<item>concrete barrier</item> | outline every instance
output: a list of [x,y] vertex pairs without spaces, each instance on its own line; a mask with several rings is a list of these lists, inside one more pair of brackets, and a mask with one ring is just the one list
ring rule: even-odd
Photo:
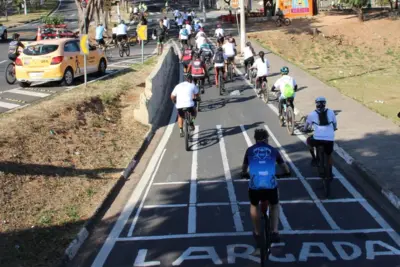
[[181,52],[176,42],[170,40],[164,47],[164,52],[159,58],[158,62],[151,74],[147,77],[146,82],[145,91],[140,96],[140,104],[138,108],[134,110],[134,116],[136,120],[144,124],[152,125],[153,130],[158,127],[161,119],[172,110],[173,104],[170,99],[170,95],[174,87],[181,81],[183,72],[180,62]]

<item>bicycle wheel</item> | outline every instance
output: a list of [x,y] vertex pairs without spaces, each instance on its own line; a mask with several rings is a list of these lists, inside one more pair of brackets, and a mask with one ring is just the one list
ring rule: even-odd
[[263,101],[266,103],[268,103],[269,99],[269,91],[268,87],[267,82],[263,81],[261,86],[262,90]]
[[275,23],[277,27],[281,27],[282,26],[282,22],[281,19],[277,19],[275,22]]
[[7,83],[11,85],[15,83],[16,82],[15,67],[14,62],[13,64],[12,62],[7,65],[5,73],[5,76]]
[[124,49],[122,44],[118,44],[119,54],[120,57],[123,57],[124,53]]
[[204,94],[205,93],[204,88],[204,81],[203,80],[199,80],[199,87],[201,94]]
[[262,267],[264,267],[266,264],[267,259],[268,255],[267,250],[268,252],[269,247],[268,243],[269,243],[269,218],[266,212],[262,214],[262,221],[260,229],[260,238],[259,242],[260,246],[260,262]]
[[285,26],[289,26],[291,24],[291,20],[287,18],[285,18],[284,21]]
[[286,126],[289,134],[292,135],[294,134],[295,122],[295,115],[293,110],[291,106],[289,106],[287,107],[286,116]]
[[185,117],[184,125],[185,137],[185,147],[186,151],[189,151],[189,126],[190,116],[186,110]]
[[220,71],[219,74],[218,80],[219,94],[222,95],[223,95],[223,84],[222,71]]
[[228,66],[228,77],[229,81],[232,81],[232,66],[230,63]]
[[130,54],[130,47],[128,43],[126,43],[125,46],[125,52],[126,56],[128,56],[129,58]]

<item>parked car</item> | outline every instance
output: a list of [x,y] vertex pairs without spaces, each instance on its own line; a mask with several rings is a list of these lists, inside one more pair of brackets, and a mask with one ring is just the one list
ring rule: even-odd
[[[53,39],[37,41],[29,43],[15,62],[16,68],[16,78],[21,87],[28,87],[34,82],[46,82],[57,81],[63,86],[69,86],[73,84],[74,78],[84,75],[84,56],[80,53],[79,39],[65,38],[60,39]],[[97,73],[101,75],[105,73],[107,66],[107,60],[104,51],[91,46],[87,60],[87,73]]]
[[2,40],[7,40],[8,36],[7,35],[7,31],[6,27],[2,24],[0,24],[0,36]]

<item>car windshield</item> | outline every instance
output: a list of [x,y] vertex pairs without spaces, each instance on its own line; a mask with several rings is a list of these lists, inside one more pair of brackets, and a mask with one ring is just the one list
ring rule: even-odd
[[60,45],[50,44],[37,44],[35,45],[31,45],[25,48],[23,52],[26,55],[45,55],[53,52],[57,50],[59,46]]

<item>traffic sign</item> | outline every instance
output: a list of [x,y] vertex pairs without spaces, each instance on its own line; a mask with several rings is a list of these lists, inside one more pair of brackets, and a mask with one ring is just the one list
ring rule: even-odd
[[147,25],[142,25],[138,28],[137,33],[140,40],[147,40]]
[[236,9],[239,8],[239,0],[231,0],[231,7]]
[[88,56],[89,52],[88,35],[86,34],[84,35],[80,35],[80,45],[81,53]]

